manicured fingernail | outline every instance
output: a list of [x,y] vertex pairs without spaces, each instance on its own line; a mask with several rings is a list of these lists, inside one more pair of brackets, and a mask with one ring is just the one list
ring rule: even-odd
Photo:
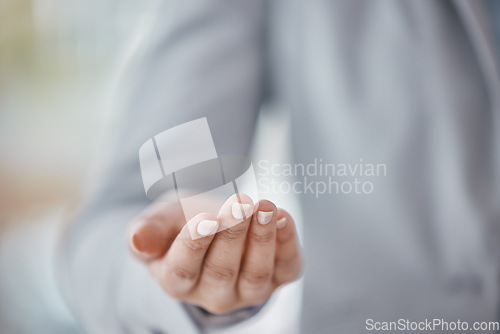
[[271,221],[273,216],[273,212],[272,211],[270,212],[259,211],[257,217],[258,222],[262,225],[266,225],[267,224]]
[[280,229],[284,228],[286,224],[287,220],[286,217],[282,217],[284,218],[279,219],[276,224],[277,224],[277,228]]
[[216,230],[218,223],[217,221],[211,220],[203,220],[198,224],[197,228],[197,232],[199,235],[206,236],[212,233]]
[[250,216],[251,212],[251,205],[249,204],[233,203],[232,206],[232,214],[234,218],[239,219],[243,219],[246,217]]

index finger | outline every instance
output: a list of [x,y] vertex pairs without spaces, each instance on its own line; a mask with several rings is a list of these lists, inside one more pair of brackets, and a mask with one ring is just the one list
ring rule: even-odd
[[150,268],[154,276],[160,279],[163,284],[166,291],[174,297],[182,297],[187,293],[196,285],[206,253],[218,228],[218,222],[215,216],[207,213],[202,213],[191,219],[183,228],[174,241],[172,245],[163,259],[151,263]]

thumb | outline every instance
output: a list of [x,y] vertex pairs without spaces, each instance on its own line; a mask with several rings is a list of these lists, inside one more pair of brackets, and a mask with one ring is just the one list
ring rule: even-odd
[[182,220],[184,219],[167,207],[159,207],[157,206],[142,216],[136,219],[131,225],[128,232],[128,242],[130,250],[137,258],[143,261],[147,261],[163,257],[167,251],[184,224]]

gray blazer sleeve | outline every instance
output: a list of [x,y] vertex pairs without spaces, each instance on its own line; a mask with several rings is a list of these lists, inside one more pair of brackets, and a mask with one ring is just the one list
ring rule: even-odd
[[109,162],[99,182],[98,189],[67,234],[62,253],[62,282],[67,300],[86,331],[94,333],[196,333],[203,327],[203,320],[194,321],[187,308],[165,294],[143,266],[131,257],[126,247],[125,234],[129,221],[150,203],[144,194],[138,159],[138,150],[146,140],[171,127],[202,117],[207,117],[218,154],[247,154],[260,104],[263,97],[264,17],[265,3],[260,0],[221,0],[175,1],[160,1],[147,22],[147,27],[139,33],[142,37],[120,81],[115,103],[121,130],[113,149],[109,153]]

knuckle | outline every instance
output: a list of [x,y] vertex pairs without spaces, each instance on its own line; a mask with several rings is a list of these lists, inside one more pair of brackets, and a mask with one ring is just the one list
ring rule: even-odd
[[245,283],[252,286],[259,286],[267,284],[271,279],[271,273],[267,271],[253,271],[245,270],[241,272],[240,276],[240,280]]
[[278,259],[276,260],[275,261],[275,268],[278,272],[278,270],[282,272],[287,272],[293,269],[294,267],[295,262],[294,259]]
[[197,278],[198,274],[199,273],[195,272],[185,269],[186,268],[174,267],[171,273],[174,278],[178,280],[187,281],[193,281]]
[[164,291],[169,295],[174,298],[178,299],[182,299],[187,296],[193,287],[196,282],[198,277],[198,273],[178,266],[173,267],[167,266],[161,279],[160,278],[160,283]]
[[295,233],[294,229],[289,229],[285,228],[282,230],[280,230],[278,241],[279,243],[283,244],[287,243],[293,239],[295,235]]
[[278,266],[285,266],[295,262],[299,260],[300,259],[300,255],[298,251],[296,250],[292,250],[294,251],[289,251],[287,252],[281,251],[279,257],[275,259],[275,265]]
[[185,245],[190,251],[195,252],[199,252],[203,250],[204,250],[205,247],[197,240],[186,240],[184,243]]
[[247,231],[246,225],[241,223],[239,224],[234,226],[223,231],[222,232],[220,236],[228,240],[232,240],[239,239],[245,236]]
[[230,282],[234,280],[236,276],[236,270],[232,268],[224,267],[208,262],[210,263],[206,263],[203,270],[203,274],[206,275],[211,278],[222,283],[226,283]]
[[249,236],[249,238],[250,238],[256,242],[259,243],[265,244],[270,243],[275,240],[275,234],[273,230],[269,230],[267,231],[255,232],[251,232]]

